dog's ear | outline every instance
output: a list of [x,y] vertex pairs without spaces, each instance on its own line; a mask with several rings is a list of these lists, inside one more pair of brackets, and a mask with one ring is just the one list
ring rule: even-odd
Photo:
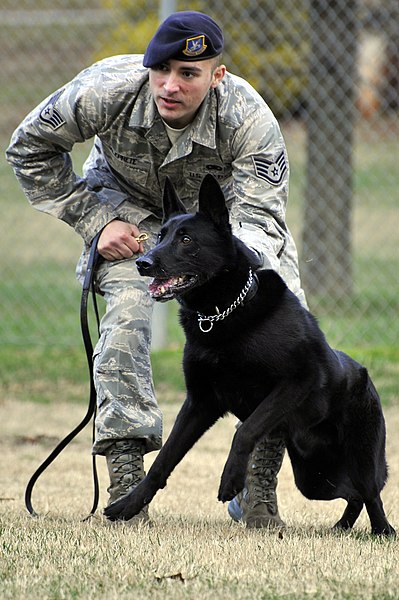
[[163,222],[165,222],[170,218],[172,214],[183,214],[187,213],[184,205],[180,200],[174,187],[169,177],[166,177],[163,194]]
[[205,214],[213,220],[216,224],[227,227],[229,226],[229,213],[225,201],[223,192],[217,180],[212,175],[207,174],[202,181],[199,193],[199,211]]

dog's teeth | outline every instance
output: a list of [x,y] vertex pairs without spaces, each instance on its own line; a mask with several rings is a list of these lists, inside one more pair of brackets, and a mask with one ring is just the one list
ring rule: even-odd
[[165,287],[163,284],[160,288],[160,291],[163,295],[165,292]]

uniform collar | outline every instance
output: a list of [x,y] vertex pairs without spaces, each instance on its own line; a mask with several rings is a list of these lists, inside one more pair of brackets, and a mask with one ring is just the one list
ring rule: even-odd
[[216,148],[216,134],[217,112],[217,100],[215,90],[210,90],[210,91],[204,100],[194,121],[191,131],[191,139],[196,143],[214,149]]

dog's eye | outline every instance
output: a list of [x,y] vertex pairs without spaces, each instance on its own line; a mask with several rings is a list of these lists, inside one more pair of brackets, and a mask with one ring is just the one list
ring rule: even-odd
[[181,239],[181,241],[183,245],[187,245],[191,243],[192,240],[191,239],[188,235],[183,235]]

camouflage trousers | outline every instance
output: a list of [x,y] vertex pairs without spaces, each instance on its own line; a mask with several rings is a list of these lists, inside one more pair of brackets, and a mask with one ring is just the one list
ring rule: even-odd
[[106,450],[115,440],[138,438],[144,441],[146,452],[159,449],[162,444],[162,415],[155,398],[150,359],[151,325],[153,302],[147,290],[148,280],[138,275],[134,258],[110,262],[102,259],[96,273],[96,289],[104,297],[106,304],[106,311],[101,321],[99,339],[94,350],[94,379],[97,395],[96,435],[93,450],[93,454],[104,454]]

